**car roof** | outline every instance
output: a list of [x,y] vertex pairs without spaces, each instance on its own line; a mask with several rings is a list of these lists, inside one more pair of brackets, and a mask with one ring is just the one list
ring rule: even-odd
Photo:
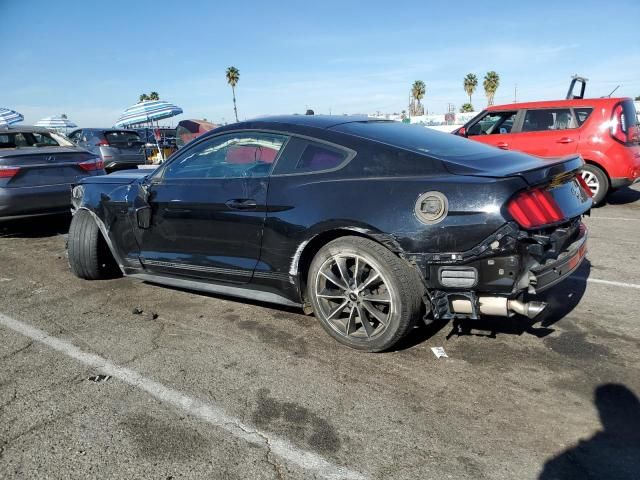
[[277,116],[268,116],[260,117],[225,126],[222,128],[229,129],[226,127],[246,128],[247,125],[255,126],[261,124],[279,124],[285,126],[299,126],[326,129],[342,124],[347,123],[369,121],[375,120],[364,115],[279,115]]
[[0,133],[7,132],[17,133],[24,132],[50,133],[48,129],[42,127],[27,125],[20,125],[18,126],[14,125],[10,125],[7,127],[0,128]]
[[112,127],[104,128],[93,127],[89,128],[80,128],[74,129],[74,131],[78,130],[95,131],[102,131],[106,132],[117,131],[126,131],[135,132],[135,129],[127,128],[116,128]]
[[610,98],[595,98],[573,99],[566,99],[543,101],[528,102],[494,105],[487,108],[488,111],[501,110],[513,110],[520,109],[543,108],[547,108],[563,106],[573,107],[588,106],[601,106],[614,104],[629,99],[624,97],[614,98]]

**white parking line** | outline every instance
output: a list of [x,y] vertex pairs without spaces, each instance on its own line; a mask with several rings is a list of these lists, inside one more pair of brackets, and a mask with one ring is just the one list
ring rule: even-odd
[[204,402],[144,377],[135,371],[115,364],[100,356],[85,352],[67,341],[51,336],[44,331],[0,313],[0,324],[12,330],[43,344],[80,362],[146,392],[155,398],[200,419],[252,444],[264,447],[271,453],[286,461],[313,472],[326,479],[362,479],[366,477],[358,472],[336,465],[319,455],[296,447],[286,440],[256,429],[236,418],[225,413],[220,407]]
[[598,279],[594,278],[576,277],[577,279],[586,280],[587,282],[607,285],[628,288],[640,289],[640,284],[635,284],[606,280]]
[[590,216],[589,219],[607,220],[618,221],[640,221],[640,218],[632,218],[614,217],[594,216]]

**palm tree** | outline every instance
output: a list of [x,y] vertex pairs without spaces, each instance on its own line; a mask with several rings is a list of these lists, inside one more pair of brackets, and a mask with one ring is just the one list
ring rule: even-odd
[[234,110],[236,122],[238,122],[237,107],[236,105],[235,88],[239,80],[239,70],[235,67],[232,66],[227,68],[226,73],[226,77],[228,84],[232,87]]
[[413,84],[411,90],[412,97],[416,100],[417,104],[414,109],[414,115],[422,115],[424,111],[421,105],[420,100],[425,97],[426,91],[426,87],[425,83],[421,80],[416,80]]
[[484,78],[483,84],[484,88],[488,101],[488,105],[493,105],[494,97],[500,83],[500,78],[498,74],[494,71],[489,71]]
[[473,107],[471,103],[465,103],[461,106],[460,111],[460,113],[465,113],[472,112],[474,111]]
[[476,75],[472,73],[468,73],[464,78],[464,89],[469,97],[469,104],[473,103],[472,102],[472,95],[475,91],[478,84],[478,81]]
[[158,92],[153,91],[149,94],[148,99],[151,100],[160,100]]
[[144,93],[139,96],[139,103],[145,101],[149,100],[149,96],[145,93]]

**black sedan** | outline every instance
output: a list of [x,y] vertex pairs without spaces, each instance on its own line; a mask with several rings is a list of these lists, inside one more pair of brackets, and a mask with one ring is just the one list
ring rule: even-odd
[[69,235],[69,258],[72,271],[81,278],[98,279],[115,271],[150,282],[300,307],[315,314],[326,331],[340,342],[357,349],[377,352],[394,346],[419,319],[477,318],[482,314],[508,316],[518,313],[532,318],[546,306],[541,302],[525,302],[522,294],[539,292],[559,282],[577,268],[586,253],[586,230],[580,219],[593,203],[578,173],[583,162],[579,157],[545,160],[514,152],[507,152],[448,134],[394,122],[350,117],[289,116],[258,119],[217,128],[194,141],[153,172],[124,172],[84,180],[73,189],[74,214]]

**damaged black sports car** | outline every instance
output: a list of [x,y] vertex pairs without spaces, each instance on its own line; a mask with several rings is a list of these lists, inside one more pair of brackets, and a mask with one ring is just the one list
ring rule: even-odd
[[544,308],[544,303],[523,300],[523,293],[535,294],[559,282],[577,268],[586,253],[586,229],[580,219],[593,202],[578,172],[583,163],[580,157],[550,160],[502,150],[422,127],[357,117],[317,116],[282,116],[242,122],[215,129],[190,143],[153,172],[128,171],[85,179],[72,189],[73,216],[68,243],[71,270],[84,279],[101,279],[116,272],[149,282],[300,307],[315,314],[326,331],[340,342],[357,349],[376,352],[393,347],[422,317],[442,319],[521,314],[532,318]]

